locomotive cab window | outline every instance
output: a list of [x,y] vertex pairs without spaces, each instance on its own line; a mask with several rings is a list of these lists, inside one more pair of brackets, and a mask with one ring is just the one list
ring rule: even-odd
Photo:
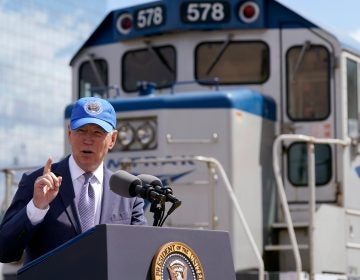
[[357,62],[350,59],[346,59],[347,79],[347,93],[348,115],[348,135],[353,139],[358,140],[359,136],[359,106],[358,101],[359,103],[358,94],[358,69],[357,71],[358,66]]
[[[303,187],[308,186],[308,175],[307,152],[307,144],[303,143],[294,143],[289,147],[288,154],[288,178],[291,183],[292,184],[299,187]],[[329,145],[321,144],[315,144],[315,163],[316,185],[319,186],[327,184],[330,180],[332,175],[331,148]]]
[[322,120],[327,118],[330,112],[330,89],[329,85],[330,73],[330,62],[329,53],[325,47],[312,45],[307,42],[302,46],[298,46],[290,49],[287,54],[287,90],[288,96],[287,100],[288,116],[292,121],[309,121]]
[[79,69],[79,98],[87,96],[93,96],[98,95],[102,96],[108,85],[108,66],[106,61],[102,59],[93,59],[82,63]]
[[269,48],[264,42],[256,41],[243,42],[235,41],[226,41],[222,42],[204,42],[197,46],[196,51],[196,56],[195,75],[197,80],[202,83],[208,81],[218,80],[219,84],[245,84],[262,83],[266,81],[269,76]]
[[147,48],[130,51],[124,54],[122,61],[122,86],[124,91],[129,92],[134,92],[138,90],[139,82],[153,83],[156,88],[164,88],[172,86],[176,79],[176,52],[174,48],[170,46],[153,47],[150,44]]

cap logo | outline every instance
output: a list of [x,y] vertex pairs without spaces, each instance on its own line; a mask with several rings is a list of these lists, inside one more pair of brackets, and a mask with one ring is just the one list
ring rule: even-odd
[[103,110],[102,106],[100,102],[92,101],[90,101],[84,104],[84,110],[90,115],[96,115],[101,114]]

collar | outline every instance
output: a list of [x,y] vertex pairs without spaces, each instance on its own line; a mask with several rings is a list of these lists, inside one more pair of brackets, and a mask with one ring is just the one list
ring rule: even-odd
[[[83,175],[84,172],[85,174],[85,171],[80,168],[76,162],[73,157],[73,155],[71,155],[69,159],[69,166],[71,177],[71,178],[73,182]],[[104,170],[103,166],[103,162],[102,162],[93,173],[98,182],[98,183],[102,184],[103,182]]]

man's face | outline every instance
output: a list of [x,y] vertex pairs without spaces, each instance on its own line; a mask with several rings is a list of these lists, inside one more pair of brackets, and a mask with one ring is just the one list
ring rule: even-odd
[[108,133],[99,126],[94,124],[87,124],[75,130],[71,130],[70,126],[68,129],[68,139],[72,149],[72,153],[74,158],[77,163],[83,170],[87,172],[91,172],[95,170],[101,163],[107,154],[110,149],[112,149],[115,144],[117,136],[117,131],[115,131]]

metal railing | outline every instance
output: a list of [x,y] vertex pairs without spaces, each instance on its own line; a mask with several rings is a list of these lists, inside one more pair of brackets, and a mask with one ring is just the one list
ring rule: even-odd
[[[188,161],[201,162],[206,164],[210,174],[218,179],[218,175],[215,170],[217,170],[224,183],[227,192],[234,206],[236,212],[244,229],[259,266],[259,280],[264,280],[265,275],[263,259],[254,239],[239,203],[234,192],[226,173],[219,161],[214,158],[199,156],[194,156],[190,157],[177,157],[171,158],[171,161],[178,162]],[[0,172],[4,173],[6,178],[5,195],[4,199],[1,205],[2,209],[7,209],[12,199],[12,189],[17,186],[18,182],[15,178],[15,172],[22,172],[35,169],[34,167],[29,167],[27,168],[11,168],[1,169]],[[132,165],[137,164],[162,163],[170,161],[168,158],[157,158],[153,159],[141,159],[125,160],[121,162],[121,168],[125,170],[130,170]]]
[[[283,141],[294,141],[307,143],[308,175],[308,181],[310,193],[309,204],[309,241],[310,263],[310,276],[312,280],[314,275],[314,266],[313,245],[314,217],[316,209],[315,158],[314,144],[331,144],[340,145],[344,147],[350,145],[350,140],[316,138],[304,135],[286,134],[278,136],[275,140],[273,146],[273,167],[279,198],[284,214],[286,224],[295,260],[297,279],[301,280],[302,266],[299,248],[296,238],[293,224],[285,192],[279,161],[282,156],[280,150]],[[222,179],[227,192],[245,232],[258,263],[259,275],[259,280],[265,280],[264,263],[249,226],[234,192],[227,175],[219,161],[211,157],[195,156],[189,157],[174,157],[170,160],[176,162],[190,161],[207,163],[209,173],[216,177],[216,169]],[[28,167],[26,168],[20,167],[18,168],[5,168],[0,170],[5,176],[5,187],[4,198],[1,204],[1,211],[6,210],[12,199],[13,188],[17,186],[16,173],[34,169],[36,167]],[[132,165],[139,164],[161,163],[168,162],[169,158],[156,158],[152,159],[135,159],[123,160],[120,167],[125,170],[130,170]],[[360,216],[360,211],[352,210],[346,210],[346,214]],[[347,243],[347,247],[360,249],[360,244]]]
[[[0,198],[2,195],[3,197],[2,201],[0,201],[0,222],[2,219],[2,217],[6,210],[9,206],[12,200],[14,191],[16,190],[18,183],[18,176],[27,171],[36,169],[38,167],[8,167],[10,168],[6,168],[0,169],[0,175],[1,173],[3,177],[4,175],[4,180],[5,186],[4,184],[3,194],[0,194]],[[0,186],[0,191],[2,191],[2,186]]]
[[[349,216],[354,216],[358,218],[360,217],[360,210],[352,209],[345,209],[345,214]],[[347,248],[351,249],[360,250],[360,243],[358,242],[347,242],[346,245]]]
[[[238,201],[225,171],[219,161],[214,158],[210,157],[198,156],[194,156],[190,157],[174,157],[170,160],[176,162],[190,161],[199,162],[203,162],[207,164],[209,169],[210,173],[215,171],[215,168],[218,172],[223,181],[227,192],[232,202],[239,219],[245,231],[246,236],[250,244],[256,259],[258,263],[259,275],[259,280],[264,280],[265,276],[264,263],[260,251],[257,246],[255,240]],[[142,159],[124,160],[121,165],[123,170],[130,170],[132,165],[137,164],[161,163],[170,161],[168,158],[158,158],[156,159]]]
[[308,185],[310,191],[309,204],[309,241],[310,279],[314,279],[314,217],[316,209],[316,202],[315,159],[315,151],[314,144],[331,144],[340,145],[344,147],[350,145],[350,140],[316,138],[304,135],[286,134],[278,136],[275,140],[273,146],[273,168],[278,190],[279,199],[283,210],[289,236],[295,260],[297,279],[300,280],[301,278],[302,265],[299,248],[296,238],[293,224],[286,196],[284,185],[282,181],[281,171],[280,169],[279,160],[282,156],[280,150],[282,142],[287,140],[307,143],[307,151]]

